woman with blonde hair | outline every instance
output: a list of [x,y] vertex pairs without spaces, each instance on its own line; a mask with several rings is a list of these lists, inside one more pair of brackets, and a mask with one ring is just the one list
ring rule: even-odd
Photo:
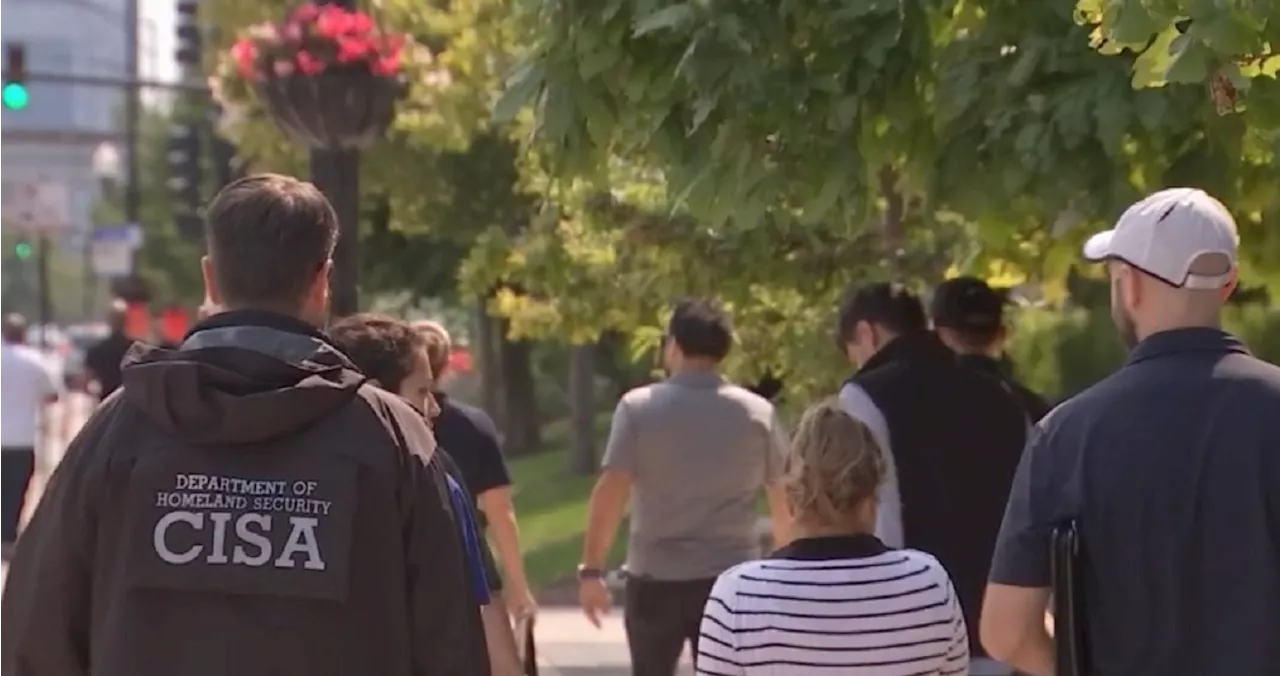
[[885,461],[866,427],[843,412],[835,400],[827,400],[807,410],[794,437],[784,481],[791,508],[794,540],[767,559],[741,564],[719,576],[704,612],[696,664],[698,674],[730,676],[809,674],[816,672],[884,676],[968,674],[969,664],[967,629],[950,577],[935,558],[920,551],[890,549],[873,535],[878,491],[885,474]]

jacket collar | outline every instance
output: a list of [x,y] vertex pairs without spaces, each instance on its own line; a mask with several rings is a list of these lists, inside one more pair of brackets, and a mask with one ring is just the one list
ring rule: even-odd
[[840,536],[829,536],[797,539],[774,552],[769,558],[815,561],[850,558],[867,558],[892,550],[874,535],[866,534]]
[[963,366],[995,375],[1001,376],[1005,375],[1005,370],[1000,361],[986,355],[974,354],[963,354],[955,356],[957,363]]
[[900,336],[892,340],[878,351],[858,370],[858,374],[867,373],[891,363],[903,360],[930,360],[954,363],[955,355],[933,332],[923,331],[917,333]]
[[1208,327],[1197,327],[1163,331],[1147,337],[1132,349],[1125,364],[1131,365],[1152,359],[1186,353],[1237,354],[1250,355],[1249,351],[1239,339],[1221,329]]
[[223,347],[232,347],[251,350],[295,364],[312,363],[317,365],[336,366],[358,370],[340,349],[331,343],[325,334],[312,325],[294,317],[267,311],[251,309],[239,309],[218,313],[196,324],[185,336],[180,349],[189,350]]

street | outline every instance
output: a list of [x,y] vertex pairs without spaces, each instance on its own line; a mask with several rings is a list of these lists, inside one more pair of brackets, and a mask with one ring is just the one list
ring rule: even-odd
[[[540,672],[542,676],[626,676],[631,673],[622,618],[622,609],[618,606],[605,620],[601,629],[597,630],[589,624],[578,608],[541,608],[535,629],[537,637]],[[693,673],[687,650],[677,674],[687,676]]]

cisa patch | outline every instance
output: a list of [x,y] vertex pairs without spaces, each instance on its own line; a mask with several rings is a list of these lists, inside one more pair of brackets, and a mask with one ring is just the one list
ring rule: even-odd
[[312,457],[294,467],[283,457],[200,454],[180,452],[144,454],[135,466],[130,485],[131,555],[130,576],[135,586],[232,593],[342,600],[347,596],[358,465],[340,456]]

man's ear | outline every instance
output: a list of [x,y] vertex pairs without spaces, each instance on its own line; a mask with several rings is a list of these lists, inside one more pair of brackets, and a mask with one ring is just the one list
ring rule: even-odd
[[322,306],[327,306],[330,294],[330,276],[333,265],[332,259],[328,259],[320,268],[314,280],[311,289],[312,298]]
[[1239,268],[1236,267],[1232,269],[1230,281],[1221,289],[1221,301],[1226,302],[1233,294],[1238,287],[1239,279]]
[[201,270],[205,288],[205,295],[209,305],[220,306],[223,304],[217,285],[211,259],[209,255],[205,255],[201,257]]

